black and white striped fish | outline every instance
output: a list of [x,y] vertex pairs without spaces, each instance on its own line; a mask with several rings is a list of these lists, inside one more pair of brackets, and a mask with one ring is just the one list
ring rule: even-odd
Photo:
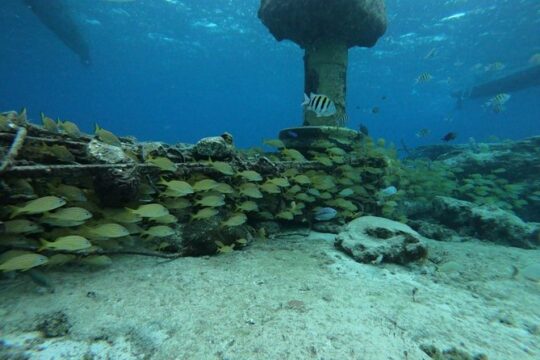
[[426,83],[430,82],[433,78],[433,77],[430,73],[426,72],[424,72],[417,77],[415,81],[415,84],[422,83]]
[[500,113],[506,110],[505,105],[511,97],[511,95],[507,93],[499,93],[493,97],[488,100],[484,105],[486,108],[490,108],[494,113]]
[[334,102],[329,98],[325,95],[311,93],[309,97],[304,93],[304,101],[301,105],[306,107],[306,110],[314,111],[317,117],[326,117],[334,115],[336,112],[336,108]]

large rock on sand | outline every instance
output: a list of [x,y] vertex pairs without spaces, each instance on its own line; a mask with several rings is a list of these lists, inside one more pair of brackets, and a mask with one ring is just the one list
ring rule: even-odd
[[525,248],[533,248],[538,247],[540,241],[539,237],[540,225],[535,223],[526,223],[514,214],[494,206],[480,206],[473,203],[448,197],[437,196],[433,202],[433,210],[431,214],[435,220],[448,227],[455,230],[462,235],[472,236],[481,239],[501,244]]
[[421,236],[407,225],[398,222],[383,218],[371,216],[363,216],[352,221],[344,227],[343,231],[336,237],[335,246],[349,255],[359,262],[366,263],[377,263],[384,262],[401,264],[405,264],[425,258],[427,255],[427,247],[421,240]]

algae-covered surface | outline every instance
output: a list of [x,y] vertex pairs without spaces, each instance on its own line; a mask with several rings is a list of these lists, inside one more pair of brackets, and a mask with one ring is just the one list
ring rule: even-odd
[[490,359],[537,359],[540,354],[540,285],[523,277],[522,269],[539,262],[540,250],[524,250],[471,240],[466,242],[439,242],[426,240],[430,250],[429,259],[423,263],[407,267],[386,264],[370,265],[356,263],[333,247],[335,235],[300,231],[277,234],[275,238],[256,242],[243,250],[216,256],[170,260],[134,256],[116,257],[110,266],[100,270],[68,266],[45,272],[55,291],[40,288],[23,274],[1,280],[1,357],[5,358],[58,359],[410,359],[430,359],[419,347],[432,345],[442,350],[456,348],[472,355],[484,354]]

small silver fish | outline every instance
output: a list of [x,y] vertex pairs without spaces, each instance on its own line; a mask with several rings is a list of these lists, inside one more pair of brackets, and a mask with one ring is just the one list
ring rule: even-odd
[[300,105],[305,106],[306,110],[314,111],[318,118],[319,117],[327,117],[336,114],[336,108],[334,102],[329,98],[325,95],[311,93],[309,97],[304,93],[304,102]]
[[424,57],[424,59],[430,59],[434,58],[437,54],[438,53],[438,49],[436,48],[432,48]]
[[336,217],[338,211],[334,209],[329,207],[323,207],[314,211],[314,219],[318,221],[327,221],[331,220]]

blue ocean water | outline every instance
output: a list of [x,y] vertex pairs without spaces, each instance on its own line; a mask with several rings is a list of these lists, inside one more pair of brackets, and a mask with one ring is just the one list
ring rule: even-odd
[[[3,0],[0,9],[0,107],[2,111],[28,107],[30,118],[37,123],[41,111],[51,116],[76,121],[86,132],[92,132],[95,122],[120,135],[133,135],[141,140],[157,140],[169,142],[195,142],[201,137],[231,132],[238,147],[259,146],[264,138],[275,138],[280,129],[302,124],[303,72],[303,50],[288,40],[278,43],[257,18],[258,0],[139,0],[129,2],[82,0],[64,0],[90,44],[92,63],[88,68],[43,25],[21,0]],[[358,128],[360,122],[368,127],[371,135],[398,143],[402,140],[410,146],[439,143],[442,136],[449,131],[458,132],[458,141],[466,142],[470,136],[481,142],[491,136],[515,139],[540,134],[540,86],[514,93],[502,113],[495,113],[484,107],[486,99],[466,102],[461,110],[455,110],[455,100],[450,95],[453,90],[467,87],[476,82],[527,66],[530,58],[540,51],[540,3],[536,0],[453,0],[443,1],[421,0],[387,0],[389,28],[373,49],[352,48],[349,52],[348,95],[349,128]],[[415,78],[427,71],[434,77],[429,83],[415,85]],[[428,136],[419,139],[415,134],[422,128],[431,130]]]

